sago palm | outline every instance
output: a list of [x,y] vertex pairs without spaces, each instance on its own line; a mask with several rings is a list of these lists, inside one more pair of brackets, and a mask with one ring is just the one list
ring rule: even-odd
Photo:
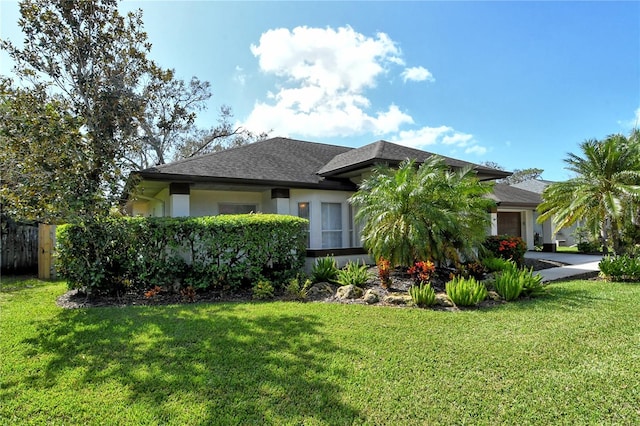
[[575,177],[563,182],[552,183],[542,193],[543,202],[537,208],[541,214],[538,219],[540,223],[553,217],[556,227],[556,232],[563,227],[572,225],[579,220],[583,220],[594,235],[600,235],[603,245],[603,252],[608,252],[608,240],[611,239],[615,252],[620,250],[620,231],[623,225],[630,220],[629,212],[638,208],[637,200],[640,195],[640,145],[636,137],[626,138],[621,135],[612,135],[602,141],[588,140],[581,144],[582,156],[571,153],[565,161],[567,169],[575,173]]
[[453,251],[459,251],[470,255],[473,247],[483,241],[488,221],[487,210],[493,202],[483,196],[491,191],[491,185],[479,182],[470,168],[454,171],[449,170],[442,157],[432,156],[418,167],[414,161],[403,161],[397,169],[386,166],[379,166],[374,169],[372,176],[364,180],[359,189],[349,200],[357,208],[356,220],[364,224],[362,238],[365,246],[376,259],[383,257],[395,265],[410,266],[417,260],[431,259],[442,262]]

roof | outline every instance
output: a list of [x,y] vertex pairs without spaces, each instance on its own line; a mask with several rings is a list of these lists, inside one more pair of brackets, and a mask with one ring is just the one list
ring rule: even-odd
[[[388,163],[397,164],[407,159],[413,159],[419,162],[423,162],[434,154],[432,153],[400,145],[382,140],[377,141],[359,148],[353,149],[337,155],[320,169],[318,170],[318,174],[322,176],[333,176],[372,166],[378,163]],[[499,178],[509,176],[511,173],[486,167],[444,156],[441,156],[447,165],[453,168],[462,168],[466,166],[472,167],[481,175],[485,178]]]
[[246,145],[153,167],[137,172],[142,178],[156,180],[175,180],[193,182],[247,182],[304,187],[317,187],[331,189],[354,189],[355,185],[343,179],[326,179],[315,173],[336,156],[354,148],[309,142],[285,138],[273,138]]
[[535,208],[542,202],[540,194],[504,184],[495,184],[493,191],[492,197],[499,206],[514,207],[528,207]]
[[[356,190],[355,184],[345,177],[344,173],[369,167],[381,162],[396,164],[406,159],[414,159],[420,163],[435,154],[383,141],[378,141],[359,148],[353,148],[277,137],[222,151],[186,159],[150,168],[134,173],[147,180],[193,182],[245,183],[326,189]],[[454,168],[470,166],[476,169],[481,178],[486,179],[498,178],[508,176],[509,172],[489,168],[447,157],[443,157],[447,165]]]
[[535,179],[530,179],[525,181],[510,185],[511,186],[536,193],[541,194],[547,186],[554,182],[545,180]]

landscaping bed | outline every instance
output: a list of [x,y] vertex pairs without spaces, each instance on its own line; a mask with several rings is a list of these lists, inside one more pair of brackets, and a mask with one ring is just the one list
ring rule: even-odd
[[[105,296],[91,297],[79,290],[71,290],[56,299],[58,306],[68,309],[113,306],[136,306],[171,305],[185,303],[201,303],[244,302],[252,300],[252,293],[250,289],[234,292],[207,289],[198,291],[190,297],[176,292],[161,291],[151,296],[138,292],[129,292],[116,296]],[[328,283],[318,283],[314,286],[322,290],[310,293],[307,300],[317,302],[398,306],[405,306],[409,300],[406,296],[414,281],[409,277],[396,271],[392,275],[392,287],[384,288],[378,276],[377,267],[373,266],[369,270],[370,279],[367,285],[363,290],[377,294],[378,300],[374,302],[368,302],[362,298],[340,298],[336,296],[336,292],[340,285]],[[439,296],[440,303],[434,306],[434,309],[459,309],[444,301],[445,284],[449,277],[450,270],[440,269],[431,281],[431,285]],[[536,271],[565,265],[561,263],[549,260],[525,259],[525,266]],[[490,297],[477,306],[481,307],[488,307],[503,303],[496,295],[490,293]],[[286,300],[288,296],[280,295],[274,300]]]

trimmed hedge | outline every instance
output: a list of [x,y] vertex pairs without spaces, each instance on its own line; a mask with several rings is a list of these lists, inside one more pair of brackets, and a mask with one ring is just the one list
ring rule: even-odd
[[57,230],[57,270],[68,282],[69,287],[83,289],[91,293],[120,293],[129,289],[142,290],[156,285],[176,291],[185,286],[237,290],[260,279],[268,279],[277,283],[284,282],[297,274],[304,264],[306,249],[306,220],[291,216],[263,214],[249,214],[191,218],[107,218],[85,223],[59,226]]

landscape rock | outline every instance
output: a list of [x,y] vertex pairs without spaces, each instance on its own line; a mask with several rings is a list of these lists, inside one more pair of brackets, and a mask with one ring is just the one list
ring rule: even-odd
[[363,297],[364,302],[368,304],[373,304],[377,303],[380,299],[380,297],[379,293],[374,290],[370,289],[368,289],[365,293]]
[[454,306],[453,302],[449,299],[446,293],[437,293],[436,295],[435,304],[439,306],[448,307],[452,307]]
[[408,294],[399,294],[395,295],[389,295],[384,298],[384,302],[388,304],[397,305],[405,305],[410,304],[412,303],[412,299],[410,295]]
[[493,291],[489,291],[487,295],[488,299],[495,301],[501,301],[502,299],[500,295],[497,292]]
[[336,294],[336,298],[341,299],[356,299],[362,297],[363,293],[362,289],[353,285],[343,286],[338,288]]
[[309,288],[307,292],[307,298],[310,300],[319,300],[328,298],[333,295],[333,287],[329,283],[325,282],[319,282],[321,283],[316,283]]

